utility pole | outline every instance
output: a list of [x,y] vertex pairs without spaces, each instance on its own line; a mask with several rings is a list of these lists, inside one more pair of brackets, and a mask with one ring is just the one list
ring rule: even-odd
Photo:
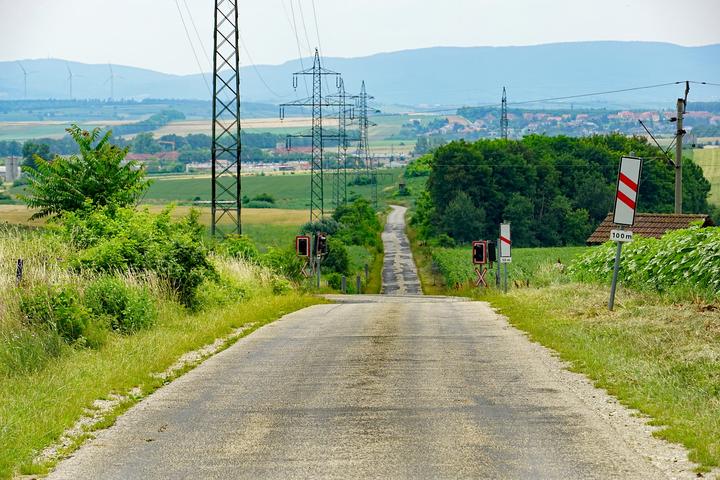
[[[293,85],[296,89],[299,76],[307,75],[312,77],[313,88],[312,97],[280,105],[280,118],[284,119],[284,108],[289,107],[312,107],[312,126],[310,135],[312,139],[311,158],[311,179],[310,222],[314,223],[324,218],[324,196],[323,153],[324,149],[323,136],[323,106],[332,106],[336,105],[323,96],[322,92],[323,76],[334,76],[336,80],[336,86],[340,87],[340,74],[321,67],[319,51],[316,47],[314,61],[312,67],[293,74]],[[309,136],[307,135],[291,135],[295,136]]]
[[686,132],[683,129],[683,116],[686,110],[687,96],[689,89],[689,81],[686,85],[686,89],[685,98],[677,98],[677,120],[676,146],[675,169],[675,199],[674,212],[677,214],[682,214],[682,193],[683,189],[682,180],[682,157],[683,137]]
[[506,89],[504,86],[503,89],[501,107],[501,137],[504,141],[508,139],[508,129],[509,123],[508,123],[507,100]]
[[212,158],[212,235],[219,234],[221,229],[226,230],[230,227],[229,233],[241,234],[241,134],[240,111],[239,44],[238,0],[215,0],[214,23],[213,87]]

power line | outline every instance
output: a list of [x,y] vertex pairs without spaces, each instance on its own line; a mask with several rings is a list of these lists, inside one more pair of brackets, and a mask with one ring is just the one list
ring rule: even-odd
[[195,22],[191,11],[186,1],[187,0],[183,0],[184,5],[187,11],[192,25],[198,40],[201,49],[208,63],[209,69],[212,70],[212,62],[208,54],[208,50],[206,49],[203,41],[200,35]]
[[175,0],[175,4],[177,8],[187,39],[189,43],[201,75],[208,91],[212,96],[212,91],[205,75],[200,61],[196,51],[193,44],[191,36],[188,29],[180,6],[178,0]]
[[[292,17],[292,21],[291,26],[293,30],[296,41],[296,44],[298,52],[301,69],[305,70],[302,58],[303,58],[300,44],[298,32],[292,0],[289,0],[291,9]],[[307,83],[307,79],[303,76],[303,82],[305,86],[306,93],[309,97],[309,91]],[[287,10],[285,6],[284,0],[280,0],[285,11],[287,16]]]
[[[311,47],[308,33],[304,16],[304,13],[302,8],[302,4],[301,0],[298,0],[298,5],[300,13],[300,15],[303,27],[305,33],[305,37],[308,49],[308,51],[312,53],[312,49]],[[291,2],[291,7],[292,5],[292,0],[290,0]]]
[[[565,96],[544,98],[540,99],[514,102],[508,102],[509,106],[530,104],[535,103],[545,103],[554,101],[571,99],[595,96],[617,93],[657,88],[681,84],[685,84],[685,81],[678,81],[672,82],[637,87],[633,87],[614,90],[602,91],[587,93]],[[471,106],[464,106],[460,108],[476,108],[497,107],[500,105],[496,103],[492,103],[488,104]],[[423,112],[444,112],[456,109],[446,108],[438,109],[423,110]]]
[[268,83],[257,67],[253,59],[245,41],[241,33],[239,33],[239,39],[245,52],[248,57],[251,66],[262,83],[269,92],[273,95],[278,98],[286,98],[289,96],[284,96],[279,94],[274,90],[270,87]]
[[318,17],[316,9],[315,0],[311,0],[315,25],[316,32],[318,44],[318,48],[322,57],[323,51],[323,50],[320,38],[319,27]]

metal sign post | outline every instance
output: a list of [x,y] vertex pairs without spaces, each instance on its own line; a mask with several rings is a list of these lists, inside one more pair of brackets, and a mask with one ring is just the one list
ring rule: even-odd
[[632,241],[632,232],[622,230],[624,226],[630,226],[634,224],[642,165],[642,159],[635,157],[622,157],[620,164],[616,192],[615,206],[613,222],[621,228],[611,231],[611,240],[616,241],[617,247],[608,307],[611,312],[614,308],[615,298],[619,273],[622,250],[622,243]]
[[511,248],[512,243],[511,240],[511,231],[509,223],[503,223],[500,227],[500,237],[499,241],[500,251],[500,263],[503,264],[504,276],[503,287],[505,294],[508,290],[508,263],[512,263]]

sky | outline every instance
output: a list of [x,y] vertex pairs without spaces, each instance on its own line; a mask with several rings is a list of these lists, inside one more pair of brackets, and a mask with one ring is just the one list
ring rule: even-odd
[[[391,51],[437,46],[506,46],[578,41],[607,40],[659,41],[691,46],[720,43],[720,0],[533,0],[239,0],[243,64],[279,64],[308,53],[318,45],[325,56],[356,57]],[[88,63],[109,63],[147,68],[167,73],[187,74],[210,70],[214,0],[0,0],[0,61],[36,58],[57,58]],[[183,21],[192,40],[192,49]]]

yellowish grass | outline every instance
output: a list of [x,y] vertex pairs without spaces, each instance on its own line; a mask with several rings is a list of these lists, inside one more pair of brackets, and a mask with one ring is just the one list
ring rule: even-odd
[[[301,117],[294,117],[281,120],[277,118],[243,119],[242,124],[243,129],[267,129],[290,128],[302,128],[311,126],[311,118]],[[184,136],[191,134],[201,133],[210,134],[211,130],[211,124],[210,120],[191,120],[189,121],[183,121],[173,122],[153,132],[156,137],[172,134]]]
[[[307,212],[303,210],[269,209],[244,209],[242,212],[242,218],[243,224],[258,224],[287,225],[289,226],[300,225],[307,221]],[[44,225],[45,220],[40,220],[30,221],[29,219],[34,212],[23,205],[0,205],[0,223],[7,223],[15,225],[40,226]],[[177,206],[173,211],[172,217],[177,218],[187,215],[192,207],[186,206]],[[200,222],[209,226],[211,213],[209,208],[199,208],[201,213]],[[147,207],[152,213],[159,213],[165,207],[152,205]]]

